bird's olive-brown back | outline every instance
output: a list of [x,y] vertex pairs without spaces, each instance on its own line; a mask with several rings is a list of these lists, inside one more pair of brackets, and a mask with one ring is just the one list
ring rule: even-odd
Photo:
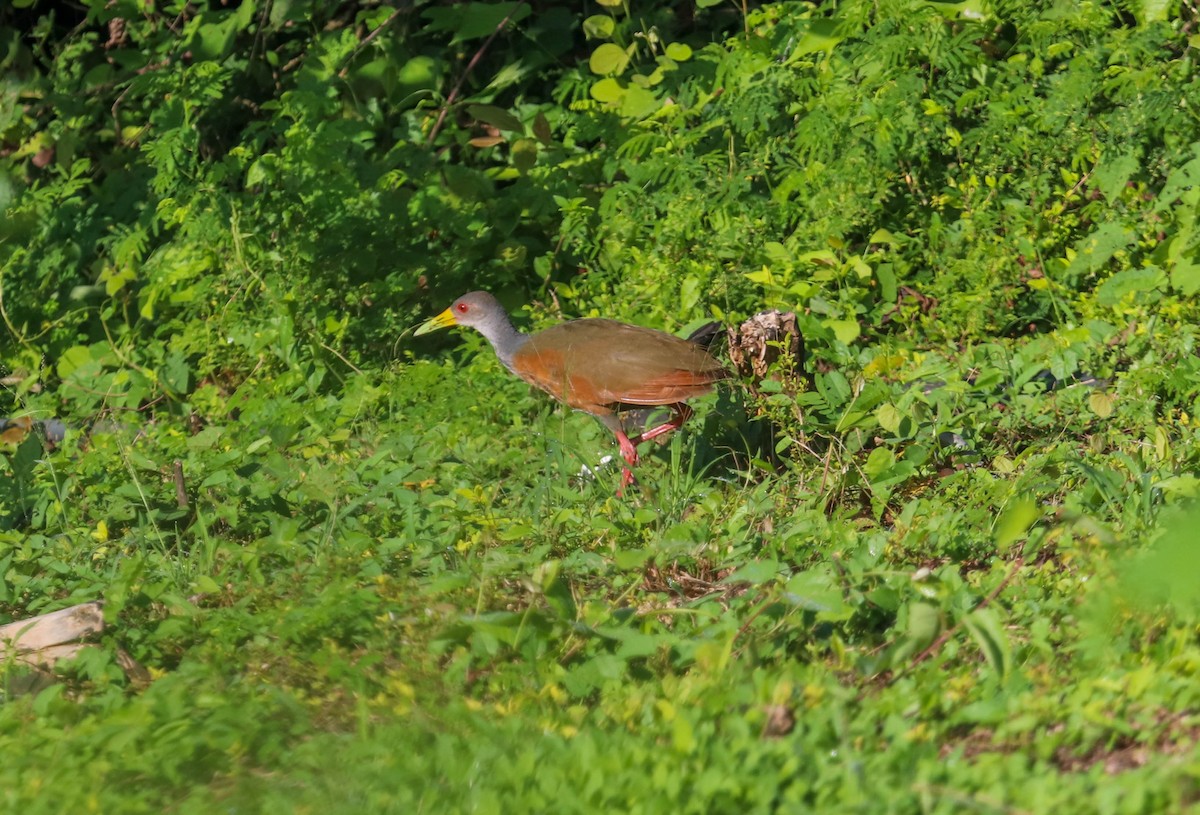
[[574,408],[595,414],[608,413],[614,404],[663,405],[676,403],[709,391],[714,383],[728,376],[725,369],[698,345],[664,332],[605,319],[580,319],[560,324],[532,335],[513,357],[513,370],[524,379]]

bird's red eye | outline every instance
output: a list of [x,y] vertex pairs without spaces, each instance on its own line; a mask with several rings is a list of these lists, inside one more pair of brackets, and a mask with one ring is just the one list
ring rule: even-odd
[[469,306],[465,303],[458,303],[456,306],[457,311],[461,314],[465,314],[469,310]]

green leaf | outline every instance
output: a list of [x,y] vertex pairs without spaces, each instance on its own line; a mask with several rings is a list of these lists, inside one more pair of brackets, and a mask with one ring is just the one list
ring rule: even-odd
[[1155,267],[1144,267],[1118,272],[1110,277],[1097,289],[1096,298],[1099,304],[1107,306],[1117,306],[1128,296],[1139,293],[1156,291],[1166,287],[1167,281],[1166,273]]
[[727,584],[745,582],[757,585],[775,580],[780,574],[782,568],[780,563],[773,559],[752,561],[742,566],[720,582]]
[[786,584],[784,598],[791,603],[807,610],[817,612],[819,618],[827,620],[836,620],[847,619],[854,614],[854,608],[846,603],[843,593],[831,566],[823,565],[794,576]]
[[692,56],[692,49],[687,45],[683,43],[669,43],[664,50],[667,57],[677,62],[683,62],[689,60]]
[[880,288],[878,301],[882,304],[889,307],[896,303],[898,290],[896,277],[891,263],[881,263],[875,267],[874,272]]
[[91,348],[84,346],[71,346],[62,352],[57,362],[56,369],[59,377],[66,380],[79,369],[96,361]]
[[625,90],[616,79],[610,78],[605,78],[595,83],[590,87],[589,92],[593,99],[600,102],[609,104],[618,102],[624,94]]
[[1181,293],[1190,296],[1200,292],[1200,264],[1189,259],[1181,258],[1174,261],[1171,267],[1170,278],[1172,287]]
[[547,119],[543,113],[539,111],[535,117],[532,126],[532,131],[534,135],[543,145],[548,146],[552,144],[553,140],[551,128]]
[[11,461],[12,475],[23,485],[27,485],[33,477],[37,465],[44,455],[44,447],[37,432],[29,432],[17,447]]
[[823,325],[831,329],[838,341],[848,345],[858,338],[861,329],[859,323],[855,320],[849,320],[832,319],[823,321]]
[[1138,14],[1138,21],[1143,26],[1149,23],[1155,22],[1159,22],[1167,20],[1173,3],[1169,0],[1140,0],[1140,14]]
[[630,58],[626,50],[613,43],[603,43],[591,55],[589,59],[589,68],[593,73],[604,76],[619,74],[624,71],[629,62]]
[[873,482],[888,474],[896,462],[895,455],[890,449],[883,447],[876,447],[869,455],[864,465],[864,472]]
[[1023,537],[1040,515],[1036,502],[1030,498],[1019,498],[1009,504],[999,519],[996,526],[995,537],[997,548],[1003,550]]
[[179,395],[185,394],[190,391],[191,375],[191,370],[185,357],[180,352],[171,352],[164,361],[159,373],[160,380],[172,394]]
[[1096,271],[1109,261],[1117,252],[1125,248],[1135,237],[1134,232],[1118,223],[1110,222],[1099,225],[1091,234],[1078,240],[1074,247],[1075,256],[1065,271],[1066,278],[1073,280],[1085,273]]
[[1140,166],[1136,156],[1129,153],[1125,153],[1101,164],[1093,174],[1093,180],[1108,202],[1117,202],[1125,188],[1127,183]]
[[428,8],[421,15],[431,23],[425,29],[430,32],[447,31],[453,32],[452,43],[491,36],[507,17],[509,26],[525,19],[531,12],[530,6],[523,2],[492,3],[486,2],[466,2]]
[[793,57],[801,56],[822,51],[828,53],[832,52],[833,48],[845,38],[838,33],[838,22],[834,20],[814,20],[809,26],[807,31],[797,43],[792,53]]
[[522,173],[527,172],[536,165],[538,150],[537,141],[527,138],[523,138],[515,141],[511,149],[511,156],[513,164]]
[[659,109],[661,102],[653,92],[635,85],[627,88],[621,100],[619,111],[622,116],[633,119],[642,119]]
[[217,60],[224,57],[231,49],[237,31],[231,18],[219,23],[207,23],[200,26],[191,42],[191,48],[196,59],[206,61]]
[[610,39],[615,27],[615,22],[613,18],[607,15],[592,15],[585,19],[583,23],[583,30],[586,37],[590,39]]
[[201,575],[195,580],[194,587],[195,591],[199,593],[213,595],[220,594],[222,588],[220,584],[209,575]]
[[939,609],[934,605],[921,601],[913,601],[908,607],[908,620],[906,635],[915,651],[926,647],[931,644],[940,632],[941,628],[941,614]]
[[876,418],[882,428],[887,431],[894,434],[898,432],[900,425],[905,416],[892,403],[885,403],[878,408],[875,413]]
[[961,619],[963,624],[977,644],[989,664],[1001,679],[1008,674],[1011,668],[1011,650],[1009,640],[999,619],[991,608],[983,608],[971,611]]
[[1089,407],[1098,417],[1103,419],[1111,416],[1114,410],[1114,401],[1111,395],[1103,391],[1095,390],[1089,396],[1088,401]]
[[416,89],[421,88],[433,89],[438,83],[440,78],[436,69],[438,64],[431,56],[416,56],[406,61],[397,71],[396,80],[405,92],[411,92]]
[[473,118],[491,125],[499,129],[523,134],[525,130],[523,123],[513,115],[504,109],[496,106],[479,104],[467,105],[467,111]]

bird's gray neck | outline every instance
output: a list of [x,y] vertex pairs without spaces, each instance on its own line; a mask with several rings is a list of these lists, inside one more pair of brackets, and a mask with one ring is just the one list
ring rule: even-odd
[[476,327],[491,344],[498,358],[506,368],[515,373],[513,366],[513,357],[528,340],[529,336],[516,329],[506,315],[500,312],[494,318]]

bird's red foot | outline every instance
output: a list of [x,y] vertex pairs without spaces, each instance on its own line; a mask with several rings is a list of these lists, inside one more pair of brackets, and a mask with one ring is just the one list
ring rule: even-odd
[[631,468],[638,463],[638,455],[636,447],[626,434],[618,431],[617,436],[622,456],[629,466],[622,468],[622,481],[616,493],[618,497],[622,497],[626,487],[636,482]]

